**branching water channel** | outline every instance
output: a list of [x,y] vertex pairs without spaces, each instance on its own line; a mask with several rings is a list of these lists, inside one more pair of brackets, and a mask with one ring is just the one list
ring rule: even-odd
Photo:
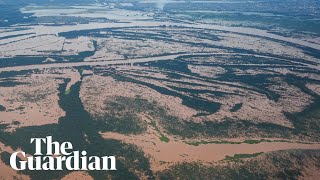
[[[36,127],[27,127],[18,129],[12,133],[0,132],[0,141],[10,146],[14,149],[20,148],[30,154],[34,154],[34,144],[30,144],[30,138],[43,138],[47,136],[53,136],[53,140],[57,141],[61,143],[67,141],[73,143],[73,150],[80,151],[84,150],[88,152],[88,156],[100,156],[98,157],[115,155],[117,159],[117,171],[90,171],[89,174],[96,179],[105,179],[109,177],[113,179],[138,179],[138,176],[128,169],[134,169],[153,179],[153,175],[150,166],[149,161],[142,152],[138,150],[135,146],[124,144],[119,141],[106,139],[102,138],[99,133],[100,129],[96,122],[92,119],[84,107],[79,96],[80,92],[81,80],[73,85],[69,93],[65,93],[66,87],[70,79],[66,79],[64,83],[59,86],[59,106],[66,112],[65,116],[60,118],[58,124],[54,125],[47,125]],[[65,171],[24,171],[21,173],[29,175],[33,179],[54,179],[62,177],[71,172]],[[1,156],[2,160],[7,164],[9,164],[9,153],[2,153]],[[121,156],[121,161],[119,160]]]

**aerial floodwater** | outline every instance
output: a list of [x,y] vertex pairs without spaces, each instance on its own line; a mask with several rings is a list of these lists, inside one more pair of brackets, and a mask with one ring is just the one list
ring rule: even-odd
[[38,0],[26,0],[20,1],[0,0],[0,179],[40,179],[154,179],[158,180],[179,179],[318,179],[320,168],[320,3],[313,0],[294,1],[290,0],[106,0]]

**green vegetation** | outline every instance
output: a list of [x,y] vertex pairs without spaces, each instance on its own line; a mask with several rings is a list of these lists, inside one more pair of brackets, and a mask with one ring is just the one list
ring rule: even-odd
[[243,142],[239,142],[225,141],[207,141],[201,140],[203,141],[193,142],[184,142],[190,145],[197,146],[199,146],[201,144],[240,144]]
[[262,139],[258,140],[245,140],[240,142],[234,141],[226,141],[222,140],[218,141],[205,141],[205,140],[189,142],[185,141],[185,143],[190,145],[197,146],[201,145],[202,144],[257,144],[265,142],[269,143],[276,142],[296,143],[307,144],[311,144],[313,143],[309,143],[298,141],[280,140],[273,140]]
[[269,142],[270,143],[275,142],[279,142],[294,143],[308,144],[312,144],[313,143],[308,143],[299,141],[295,141],[283,140],[270,140],[263,139],[259,140],[247,140],[243,141],[243,143],[250,144],[257,144],[265,142]]
[[105,104],[105,108],[109,110],[101,117],[91,117],[98,122],[101,128],[102,132],[106,132],[110,131],[125,134],[141,134],[147,130],[147,125],[138,115],[139,113],[152,111],[153,106],[146,100],[142,99],[139,97],[131,98],[123,97],[115,97],[108,100]]
[[71,89],[69,89],[65,91],[65,95],[69,95],[71,93]]
[[171,140],[163,134],[158,127],[155,121],[152,120],[150,124],[151,126],[155,128],[155,130],[159,133],[160,137],[160,140],[164,142],[168,142]]
[[256,135],[266,136],[271,133],[273,137],[284,138],[289,138],[291,129],[281,126],[272,124],[263,123],[257,124],[247,121],[240,121],[242,120],[235,121],[227,119],[221,122],[207,121],[200,123],[189,121],[182,121],[175,117],[166,115],[162,117],[161,125],[172,134],[181,136],[187,138],[207,137],[228,138],[243,136],[248,137],[252,135]]
[[162,134],[161,135],[160,140],[164,142],[169,142],[171,140]]
[[268,140],[262,139],[260,140],[247,140],[243,141],[243,143],[250,144],[258,144],[264,142],[276,142],[272,140]]
[[235,155],[231,157],[232,156],[225,156],[227,157],[223,160],[232,161],[238,161],[242,159],[251,158],[257,157],[258,156],[264,153],[262,152],[258,152],[260,153],[248,154],[235,154]]

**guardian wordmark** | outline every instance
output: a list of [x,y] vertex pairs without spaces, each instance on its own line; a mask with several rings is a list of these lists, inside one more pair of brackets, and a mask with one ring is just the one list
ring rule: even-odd
[[[35,143],[35,152],[34,156],[28,156],[25,152],[21,151],[16,152],[11,155],[10,160],[10,165],[13,169],[18,170],[78,170],[116,170],[116,160],[115,156],[105,156],[101,157],[95,156],[87,156],[87,151],[73,151],[73,145],[69,142],[64,142],[61,144],[58,142],[53,142],[51,136],[44,138],[31,138],[30,143]],[[47,152],[43,153],[43,148],[46,144],[46,151]]]

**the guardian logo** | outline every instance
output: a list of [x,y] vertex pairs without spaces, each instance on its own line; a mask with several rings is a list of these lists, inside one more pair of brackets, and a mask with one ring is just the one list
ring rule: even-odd
[[[61,144],[58,142],[53,142],[51,136],[44,138],[31,138],[30,143],[35,143],[35,152],[34,156],[27,156],[25,152],[19,151],[12,154],[10,158],[10,165],[13,169],[18,170],[69,170],[73,170],[77,171],[82,170],[86,171],[89,170],[116,170],[116,158],[113,156],[106,156],[102,157],[94,156],[87,157],[87,151],[73,151],[73,145],[69,142],[64,142]],[[42,147],[46,144],[46,153],[42,153]],[[25,159],[27,160],[20,160]]]

